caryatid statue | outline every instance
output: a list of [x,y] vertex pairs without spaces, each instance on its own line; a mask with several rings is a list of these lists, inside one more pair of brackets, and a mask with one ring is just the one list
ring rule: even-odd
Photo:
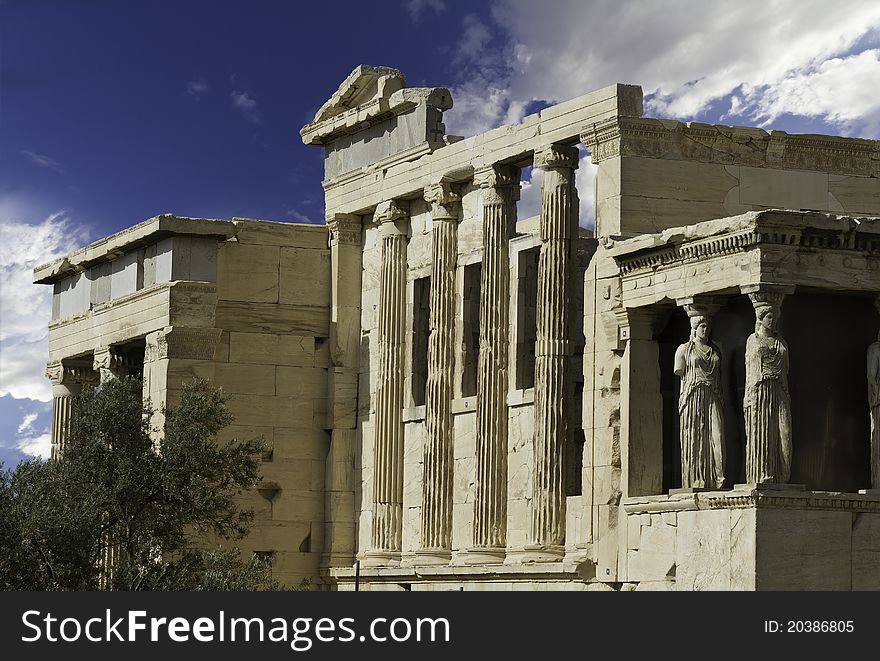
[[744,411],[747,441],[746,456],[746,478],[748,483],[787,483],[790,478],[792,454],[791,407],[787,376],[789,369],[789,352],[786,342],[776,333],[776,325],[779,318],[783,294],[778,292],[758,291],[749,294],[756,313],[756,331],[747,339],[745,354],[745,386]]
[[682,378],[679,402],[682,488],[722,488],[724,483],[724,435],[723,408],[721,396],[721,357],[717,346],[710,341],[711,331],[711,314],[716,306],[685,304],[685,308],[690,320],[691,331],[689,341],[679,346],[674,356],[674,373]]
[[[870,457],[871,467],[871,488],[880,490],[880,336],[877,341],[871,344],[868,349],[867,358],[868,393],[871,429]],[[875,305],[880,313],[880,295],[875,300]]]

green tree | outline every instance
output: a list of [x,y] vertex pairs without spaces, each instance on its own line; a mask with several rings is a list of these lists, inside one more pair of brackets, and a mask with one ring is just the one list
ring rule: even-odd
[[149,403],[143,403],[141,380],[129,378],[113,380],[97,388],[86,388],[76,399],[68,439],[60,461],[27,461],[0,476],[0,588],[34,590],[201,590],[246,590],[277,587],[271,579],[270,566],[256,558],[245,562],[235,548],[222,548],[222,541],[240,539],[247,534],[253,513],[241,508],[235,497],[258,484],[261,440],[219,442],[216,435],[233,420],[222,393],[201,379],[186,384],[178,407],[164,411],[165,423],[161,441],[156,442],[149,426],[154,413]]

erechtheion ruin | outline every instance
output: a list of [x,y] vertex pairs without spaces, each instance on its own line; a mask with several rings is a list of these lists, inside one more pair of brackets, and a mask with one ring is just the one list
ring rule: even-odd
[[[72,395],[82,383],[124,372],[144,374],[144,392],[155,404],[173,406],[183,380],[207,376],[229,393],[236,420],[226,435],[265,437],[273,449],[263,457],[264,484],[248,498],[258,517],[246,549],[272,556],[276,578],[293,583],[308,576],[324,588],[346,590],[659,590],[880,589],[880,315],[880,159],[880,141],[644,118],[641,87],[617,84],[547,108],[515,124],[467,138],[446,135],[442,115],[454,102],[446,88],[409,88],[395,68],[359,66],[301,131],[302,142],[325,150],[326,225],[195,219],[160,215],[35,270],[35,281],[55,286],[48,375],[55,385],[55,445],[62,445]],[[540,215],[525,219],[517,211],[524,171],[540,170]],[[594,190],[577,190],[574,174],[587,155],[597,169]],[[579,197],[595,199],[595,231],[579,227]]]

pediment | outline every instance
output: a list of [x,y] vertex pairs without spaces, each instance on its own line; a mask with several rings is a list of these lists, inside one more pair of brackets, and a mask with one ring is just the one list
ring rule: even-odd
[[403,73],[396,69],[388,67],[377,67],[366,65],[358,65],[340,85],[328,101],[324,103],[315,116],[313,123],[321,122],[334,117],[357,107],[371,102],[379,98],[388,98],[395,92],[405,87],[405,79]]

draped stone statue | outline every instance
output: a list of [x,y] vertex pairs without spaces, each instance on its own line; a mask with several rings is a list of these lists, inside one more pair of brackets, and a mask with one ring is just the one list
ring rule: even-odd
[[679,346],[674,357],[674,371],[681,379],[681,391],[679,401],[682,488],[722,488],[724,481],[724,430],[721,393],[721,355],[715,344],[710,342],[711,320],[707,308],[690,305],[684,305],[690,319],[691,333],[689,341]]
[[756,331],[747,338],[745,356],[746,365],[744,411],[747,437],[746,480],[751,483],[787,483],[790,477],[792,453],[791,428],[791,408],[787,377],[789,368],[789,352],[785,341],[775,332],[783,295],[778,292],[758,292],[749,294],[756,313]]
[[[867,369],[869,406],[871,429],[870,457],[871,467],[871,488],[880,490],[880,336],[877,341],[870,345],[867,354]],[[880,296],[874,302],[880,312]]]

